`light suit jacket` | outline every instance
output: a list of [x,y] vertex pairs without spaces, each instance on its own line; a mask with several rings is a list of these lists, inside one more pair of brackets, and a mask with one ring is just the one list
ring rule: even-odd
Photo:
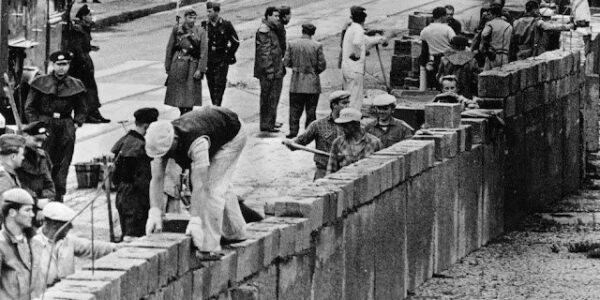
[[0,232],[0,299],[5,300],[27,300],[31,299],[32,259],[35,263],[35,255],[29,255],[31,260],[25,259],[26,255],[21,254],[18,248],[16,239],[3,228]]

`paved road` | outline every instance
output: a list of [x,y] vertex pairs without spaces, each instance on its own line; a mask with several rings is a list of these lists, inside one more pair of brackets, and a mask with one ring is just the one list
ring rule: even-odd
[[[74,162],[84,162],[108,152],[116,140],[124,134],[123,127],[114,121],[133,120],[132,113],[140,107],[151,106],[159,109],[161,119],[172,119],[178,117],[178,110],[163,105],[165,75],[163,64],[165,43],[175,18],[175,12],[171,11],[150,16],[92,34],[95,42],[102,50],[92,54],[96,67],[103,115],[112,119],[114,123],[97,125],[86,125],[78,130]],[[222,15],[233,22],[242,41],[237,57],[238,63],[230,69],[229,80],[231,86],[226,91],[224,105],[236,111],[249,126],[251,137],[240,161],[239,168],[234,180],[237,193],[250,199],[250,204],[259,209],[268,198],[281,196],[287,187],[311,179],[314,168],[311,154],[300,152],[290,152],[279,143],[285,134],[262,136],[258,130],[258,80],[252,78],[254,51],[254,34],[266,6],[279,5],[279,1],[261,0],[238,0],[222,4]],[[300,36],[300,25],[309,20],[317,26],[316,39],[323,42],[329,69],[321,76],[325,91],[319,103],[318,113],[323,116],[329,112],[326,96],[330,91],[341,88],[341,71],[336,68],[339,43],[338,33],[342,25],[348,18],[350,5],[361,5],[367,8],[368,15],[367,20],[373,27],[402,29],[407,27],[407,15],[415,10],[431,11],[434,7],[450,3],[456,7],[458,17],[474,24],[481,0],[460,1],[456,0],[411,1],[377,0],[323,0],[319,1],[299,0],[292,3],[293,18],[288,27],[288,37],[292,39]],[[288,105],[287,87],[290,79],[286,79],[278,113],[278,120],[287,123]],[[92,195],[90,191],[77,190],[70,193],[71,199],[67,203],[78,208]],[[99,210],[95,223],[101,228],[106,228],[106,214],[104,197],[95,205]],[[367,72],[381,80],[381,74],[376,57],[372,56],[368,61]],[[77,223],[84,228],[89,225],[89,214],[85,213]],[[384,61],[389,65],[392,47],[383,50]],[[68,186],[75,188],[75,177],[72,171]],[[204,5],[193,5],[201,15],[205,13]],[[206,87],[203,103],[210,103]],[[287,133],[287,125],[282,131]]]

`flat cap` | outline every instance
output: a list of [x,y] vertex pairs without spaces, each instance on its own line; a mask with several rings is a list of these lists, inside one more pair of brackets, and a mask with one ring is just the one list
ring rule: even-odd
[[221,4],[216,2],[214,2],[210,1],[206,3],[207,10],[208,9],[220,10]]
[[360,121],[362,117],[362,113],[358,110],[354,108],[348,107],[350,108],[345,108],[340,111],[340,114],[338,118],[333,121],[338,124],[351,122],[354,121],[360,122]]
[[195,10],[191,9],[188,9],[184,11],[184,17],[192,15],[197,16],[197,12]]
[[23,136],[15,134],[2,134],[4,135],[0,135],[0,153],[10,153],[18,150],[18,148],[26,146],[25,145],[25,139]]
[[382,94],[375,96],[373,100],[373,106],[388,106],[392,104],[396,104],[396,99],[393,95],[385,94]]
[[74,218],[76,214],[74,210],[62,203],[53,201],[45,205],[42,211],[44,217],[52,220],[64,222],[68,222]]
[[92,12],[87,5],[83,5],[77,12],[75,16],[76,18],[81,19],[83,17],[88,15]]
[[287,15],[291,13],[291,9],[290,6],[284,5],[283,5],[278,8],[280,13],[280,15]]
[[351,15],[364,14],[366,10],[364,7],[360,6],[352,6],[350,9],[350,11]]
[[28,124],[23,127],[23,132],[27,133],[29,135],[33,135],[44,134],[47,132],[46,127],[44,122],[40,121],[36,121]]
[[34,201],[32,197],[28,192],[23,189],[19,188],[12,188],[2,193],[2,199],[4,203],[8,202],[21,204],[26,205],[33,205]]
[[49,60],[52,62],[65,61],[71,61],[72,57],[71,53],[67,51],[56,51],[49,56]]
[[165,155],[170,149],[174,139],[174,129],[171,122],[165,120],[162,120],[151,123],[146,133],[145,138],[146,142],[145,147],[146,152],[149,157],[154,158],[161,157]]
[[316,26],[311,23],[303,23],[302,26],[302,32],[305,32],[310,35],[314,35],[314,34],[316,30]]
[[329,96],[329,100],[330,102],[335,101],[342,99],[348,98],[351,96],[350,92],[342,90],[338,90],[340,91],[335,91],[330,94]]
[[144,124],[149,124],[156,121],[159,115],[159,111],[155,108],[152,108],[146,107],[145,108],[141,108],[135,111],[134,113],[134,117],[136,121],[136,122]]

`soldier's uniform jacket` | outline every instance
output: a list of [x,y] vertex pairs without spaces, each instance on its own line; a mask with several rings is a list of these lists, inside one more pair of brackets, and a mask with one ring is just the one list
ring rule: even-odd
[[378,121],[376,120],[373,122],[369,123],[365,126],[365,130],[369,133],[379,138],[384,148],[390,147],[392,145],[398,142],[409,138],[414,135],[414,129],[404,121],[394,118],[393,117],[386,129],[379,125]]
[[[19,241],[4,228],[0,232],[0,299],[5,300],[27,300],[31,299],[32,285],[32,266],[35,261],[35,255],[32,256],[30,235],[25,232],[23,241]],[[24,252],[29,251],[29,253]]]
[[207,22],[208,42],[208,64],[215,63],[233,58],[239,46],[239,41],[238,36],[231,22],[220,17],[215,24],[209,21]]
[[31,191],[33,197],[39,199],[45,198],[54,199],[55,193],[54,183],[51,176],[52,165],[46,151],[35,147],[27,146],[25,148],[25,158],[20,168],[16,170],[19,179],[23,188]]
[[293,73],[290,83],[290,93],[294,93],[317,94],[321,93],[321,87],[319,75],[326,69],[326,62],[324,57],[322,44],[307,38],[302,38],[290,41],[285,53],[284,60],[284,65],[292,69]]
[[74,122],[80,125],[84,123],[86,117],[85,94],[86,90],[81,81],[73,77],[67,76],[62,80],[58,80],[53,74],[37,76],[31,84],[31,89],[28,96],[25,107],[25,112],[28,122],[43,121],[47,121],[53,119],[70,119],[74,110]]
[[514,57],[513,58],[521,60],[532,56],[536,56],[546,51],[546,47],[547,41],[544,40],[544,31],[560,31],[569,30],[569,27],[565,24],[546,22],[536,15],[527,12],[524,16],[516,20],[513,25],[514,29],[513,36],[513,53],[510,54]]
[[261,79],[270,79],[281,78],[285,75],[284,70],[283,61],[282,63],[283,54],[277,32],[277,24],[263,20],[256,34],[256,46],[254,72],[254,77]]
[[151,159],[145,154],[145,139],[141,134],[131,129],[127,134],[117,141],[111,150],[116,156],[114,174],[112,180],[118,187],[116,205],[120,212],[127,214],[143,213],[149,211],[149,184],[151,177],[150,163]]
[[[21,187],[21,184],[19,179],[16,173],[14,174],[5,169],[1,164],[0,167],[0,194],[10,189],[14,188]],[[0,199],[0,204],[2,204],[2,199]]]

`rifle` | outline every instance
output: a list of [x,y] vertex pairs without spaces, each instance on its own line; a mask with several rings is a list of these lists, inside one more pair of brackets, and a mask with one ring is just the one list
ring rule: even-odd
[[22,134],[22,124],[19,113],[17,109],[16,102],[15,102],[13,93],[14,91],[14,82],[10,81],[10,79],[7,73],[4,73],[4,74],[3,78],[6,85],[3,89],[5,93],[9,100],[9,104],[10,104],[14,119],[17,126],[17,134]]

